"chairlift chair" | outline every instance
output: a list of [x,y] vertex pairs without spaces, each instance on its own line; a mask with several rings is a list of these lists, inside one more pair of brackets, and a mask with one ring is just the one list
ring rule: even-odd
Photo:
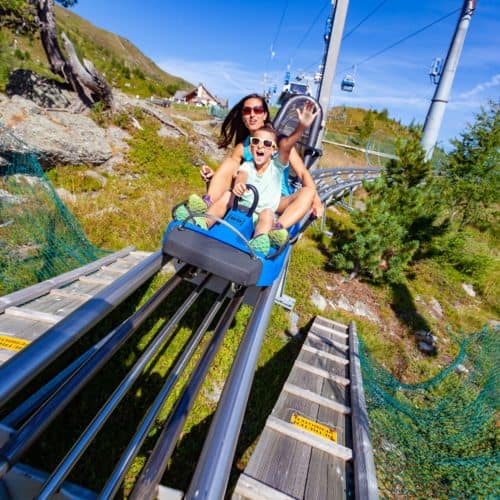
[[348,92],[352,92],[355,85],[355,83],[354,79],[352,75],[346,75],[342,81],[341,84],[341,90],[344,91]]

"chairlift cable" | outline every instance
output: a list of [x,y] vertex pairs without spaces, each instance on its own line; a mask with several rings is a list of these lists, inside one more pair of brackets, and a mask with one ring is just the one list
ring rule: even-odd
[[379,10],[387,0],[383,0],[368,14],[353,28],[346,34],[343,36],[342,41],[346,39],[349,36],[367,20],[373,15],[374,15],[377,10]]
[[[457,8],[423,27],[395,42],[371,55],[361,61],[352,65],[357,67],[364,63],[389,50],[393,48],[416,35],[419,34],[434,25],[459,12],[462,8]],[[347,69],[343,71],[347,71]]]
[[281,18],[280,19],[275,37],[271,45],[271,53],[273,53],[277,40],[280,34],[281,30],[288,6],[289,1],[287,0],[286,1],[285,6],[282,12]]
[[298,43],[289,59],[292,60],[298,50],[307,38],[314,27],[323,13],[326,7],[330,4],[330,0],[327,0],[321,8],[317,15],[302,38]]

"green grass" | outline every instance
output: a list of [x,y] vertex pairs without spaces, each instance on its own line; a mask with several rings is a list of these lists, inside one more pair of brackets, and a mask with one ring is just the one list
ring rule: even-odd
[[[327,289],[337,277],[328,266],[329,257],[319,242],[326,238],[311,228],[294,248],[285,292],[296,299],[295,311],[299,316],[299,327],[304,333],[316,314],[345,323],[355,319],[359,334],[375,359],[401,380],[410,383],[425,380],[447,365],[456,354],[456,344],[451,340],[447,327],[455,331],[476,332],[487,320],[495,317],[498,306],[493,278],[487,272],[482,279],[482,294],[476,299],[467,297],[460,284],[470,277],[452,266],[429,259],[416,264],[404,288],[372,287],[362,284],[360,300],[364,301],[363,293],[369,294],[378,304],[379,324],[330,307],[323,311],[319,310],[309,301],[314,289],[333,300],[337,291]],[[106,174],[106,185],[85,175],[86,167],[57,167],[47,174],[56,187],[63,187],[77,196],[69,205],[82,224],[92,244],[114,250],[134,243],[140,249],[152,251],[158,249],[172,206],[192,192],[202,193],[204,187],[195,164],[199,154],[190,138],[173,139],[158,137],[158,124],[139,114],[142,130],[131,129],[126,118],[117,121],[131,133],[130,150],[122,165],[115,167],[115,174]],[[142,412],[151,402],[163,379],[209,304],[212,297],[207,297],[178,326],[176,335],[149,366],[142,380],[120,406],[112,420],[101,433],[99,443],[88,450],[70,480],[93,489],[99,489],[140,420]],[[301,339],[287,336],[289,316],[283,309],[275,306],[262,348],[231,476],[230,487],[234,485],[238,474],[244,467],[301,346]],[[166,322],[190,288],[171,300],[136,334],[99,379],[60,418],[30,454],[31,463],[45,469],[56,465],[66,451],[60,428],[68,441],[82,430],[96,409],[143,351],[151,338]],[[228,373],[250,312],[245,306],[238,314],[232,327],[228,333],[184,427],[181,440],[170,463],[164,482],[175,488],[186,489],[216,406],[216,398]],[[167,277],[160,274],[128,300],[104,325],[99,325],[87,337],[88,342],[94,341],[147,299]],[[128,493],[145,462],[148,452],[187,379],[183,378],[166,404],[143,449],[128,472],[122,494]],[[414,330],[428,326],[439,338],[437,356],[425,356],[416,349]],[[425,306],[434,296],[444,309],[444,317],[437,321]],[[480,253],[494,253],[496,240],[483,238]],[[348,218],[338,215],[345,227],[349,226]],[[108,124],[113,117],[102,117]],[[96,461],[103,465],[96,469]]]

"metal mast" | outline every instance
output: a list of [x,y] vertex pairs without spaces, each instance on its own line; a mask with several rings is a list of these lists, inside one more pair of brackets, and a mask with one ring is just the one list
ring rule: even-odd
[[331,30],[328,39],[328,45],[323,64],[323,72],[318,93],[318,100],[323,110],[323,120],[316,144],[316,148],[321,148],[328,111],[334,77],[346,18],[348,8],[349,0],[332,0],[332,18],[333,20]]
[[426,160],[431,159],[437,139],[453,82],[456,70],[472,15],[476,6],[476,0],[465,0],[463,5],[462,10],[452,41],[450,45],[441,76],[428,111],[423,129],[421,143],[426,153]]

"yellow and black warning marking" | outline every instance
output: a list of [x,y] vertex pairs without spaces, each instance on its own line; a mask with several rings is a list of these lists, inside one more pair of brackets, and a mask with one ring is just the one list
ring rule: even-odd
[[20,339],[8,336],[0,335],[0,349],[5,349],[15,351],[20,351],[30,343],[30,341],[24,339]]
[[337,434],[336,430],[327,426],[328,425],[321,424],[294,413],[291,417],[290,422],[296,426],[317,435],[337,443]]

